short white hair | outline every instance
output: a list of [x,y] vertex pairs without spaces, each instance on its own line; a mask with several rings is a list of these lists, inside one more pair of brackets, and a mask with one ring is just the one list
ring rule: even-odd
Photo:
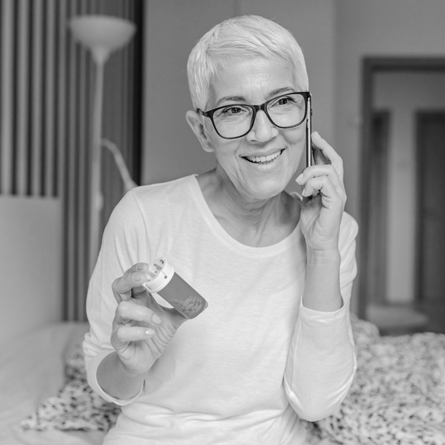
[[214,27],[201,38],[192,50],[188,59],[187,72],[191,98],[195,108],[205,109],[210,96],[211,82],[217,74],[220,67],[224,66],[224,62],[231,59],[254,57],[275,58],[279,57],[290,62],[293,67],[296,85],[303,91],[308,90],[308,78],[305,61],[301,48],[292,34],[280,25],[273,21],[259,16],[248,15],[231,18],[222,22]]

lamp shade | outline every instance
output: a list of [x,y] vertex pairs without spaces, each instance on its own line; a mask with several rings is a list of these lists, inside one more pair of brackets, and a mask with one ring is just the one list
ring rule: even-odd
[[88,15],[84,16],[79,16],[72,18],[69,25],[75,39],[85,46],[90,49],[97,63],[103,63],[109,57],[110,53],[126,45],[132,38],[136,30],[136,26],[130,21],[117,17],[97,15]]

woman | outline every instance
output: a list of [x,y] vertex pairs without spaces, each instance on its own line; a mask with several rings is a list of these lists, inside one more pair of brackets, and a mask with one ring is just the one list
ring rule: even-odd
[[[189,85],[195,110],[187,112],[187,120],[204,150],[215,153],[216,169],[201,175],[185,177],[168,183],[139,187],[128,193],[117,206],[105,230],[101,251],[90,285],[87,308],[91,329],[84,343],[90,385],[106,399],[123,406],[116,426],[106,435],[105,444],[305,444],[305,424],[299,419],[316,420],[330,415],[346,395],[355,371],[355,359],[348,312],[352,283],[356,273],[355,252],[356,222],[343,211],[346,198],[342,178],[342,161],[332,147],[315,132],[312,139],[317,161],[297,178],[303,197],[288,194],[284,189],[295,174],[305,151],[305,127],[307,116],[308,82],[304,59],[299,46],[289,32],[273,22],[253,15],[229,19],[209,31],[196,45],[188,60]],[[208,301],[208,308],[191,321],[149,294],[143,285],[148,279],[148,263],[165,256],[182,276]]]

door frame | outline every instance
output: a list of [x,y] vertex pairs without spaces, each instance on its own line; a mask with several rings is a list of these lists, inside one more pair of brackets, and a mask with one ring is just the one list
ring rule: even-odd
[[361,236],[358,245],[358,261],[360,270],[358,284],[358,314],[360,318],[366,319],[366,309],[370,297],[368,292],[370,278],[367,273],[369,264],[368,255],[369,238],[370,230],[369,224],[370,206],[370,185],[371,175],[370,168],[372,164],[372,150],[371,135],[374,93],[375,89],[375,74],[383,72],[445,72],[445,57],[406,57],[376,56],[374,57],[363,57],[362,62],[362,102],[361,106],[362,114],[361,148],[361,160],[360,171],[361,175],[360,192],[360,207],[359,212]]
[[424,157],[421,149],[423,137],[423,133],[421,131],[422,123],[432,116],[441,116],[445,119],[445,109],[437,109],[433,110],[420,110],[415,113],[416,137],[416,144],[415,148],[416,152],[416,176],[418,179],[418,184],[416,196],[416,231],[415,250],[416,254],[415,263],[415,275],[414,279],[415,299],[416,303],[421,303],[425,300],[422,297],[422,277],[420,272],[424,259],[422,245],[424,234],[421,214],[421,204],[424,193],[420,186],[422,184],[425,173],[424,162]]

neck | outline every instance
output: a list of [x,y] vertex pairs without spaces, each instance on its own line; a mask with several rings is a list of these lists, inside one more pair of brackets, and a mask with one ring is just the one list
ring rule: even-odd
[[216,169],[197,178],[206,201],[214,216],[225,230],[230,235],[243,244],[256,247],[260,247],[275,244],[289,235],[295,227],[298,219],[295,215],[295,207],[292,199],[285,191],[268,199],[258,199],[248,198],[239,193],[225,173]]

